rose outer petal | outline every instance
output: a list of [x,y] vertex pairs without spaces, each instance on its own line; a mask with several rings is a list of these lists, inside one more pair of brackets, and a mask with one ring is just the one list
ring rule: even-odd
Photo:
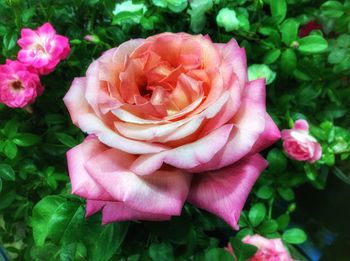
[[94,156],[110,148],[97,141],[99,140],[92,135],[86,138],[82,143],[71,149],[67,153],[67,160],[69,173],[72,186],[72,194],[74,194],[84,198],[106,200],[112,200],[113,198],[93,179],[91,177],[87,171],[84,166],[85,162]]
[[239,228],[237,224],[241,211],[251,189],[259,175],[267,166],[267,162],[259,154],[255,154],[225,168],[215,171],[198,174],[194,173],[189,195],[187,200],[195,206],[206,210],[220,217],[235,229]]
[[126,206],[138,211],[164,215],[180,215],[184,202],[187,196],[192,175],[179,170],[163,170],[157,171],[150,175],[141,177],[130,171],[130,165],[135,160],[136,156],[131,155],[121,151],[112,148],[96,155],[95,157],[89,159],[84,165],[89,175],[109,194],[113,197],[114,201],[119,201],[124,202]]

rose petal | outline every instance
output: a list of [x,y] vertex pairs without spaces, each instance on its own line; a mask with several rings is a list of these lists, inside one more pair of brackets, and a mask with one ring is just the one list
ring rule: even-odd
[[97,136],[100,141],[108,146],[124,151],[128,153],[135,154],[156,153],[168,149],[166,146],[154,143],[150,143],[139,141],[131,140],[121,136],[112,130],[102,122],[102,120],[95,115],[87,113],[85,114],[79,115],[78,124],[81,129],[89,134],[93,134]]
[[268,114],[266,114],[266,116],[265,127],[263,133],[261,134],[251,150],[250,154],[254,154],[259,152],[270,146],[274,143],[281,138],[281,133],[277,126]]
[[77,125],[78,117],[83,114],[92,112],[91,108],[87,102],[84,97],[86,82],[86,78],[84,77],[80,77],[74,79],[72,84],[69,90],[66,94],[63,100],[70,114],[72,120],[75,125],[79,126]]
[[67,160],[69,173],[72,186],[72,193],[80,196],[84,198],[105,200],[112,199],[110,195],[97,183],[92,179],[87,171],[84,166],[85,162],[92,157],[98,155],[109,148],[101,144],[94,136],[89,136],[79,145],[71,149],[67,153]]
[[224,44],[214,44],[218,48],[222,57],[223,70],[222,70],[224,77],[226,83],[229,78],[228,78],[232,71],[236,74],[239,80],[241,88],[245,86],[248,81],[247,72],[247,65],[245,49],[244,48],[240,48],[236,40],[232,39],[228,43]]
[[298,120],[297,120],[294,125],[294,129],[303,130],[303,131],[307,131],[309,130],[309,126],[307,121],[302,119]]
[[221,127],[199,140],[176,148],[171,150],[167,150],[161,153],[156,154],[142,155],[131,165],[131,170],[139,175],[149,175],[161,167],[165,163],[180,169],[188,169],[207,162],[212,159],[215,154],[225,145],[233,126],[234,125],[228,124]]
[[135,160],[136,156],[131,155],[115,149],[109,149],[86,162],[85,166],[92,178],[102,186],[104,190],[110,194],[115,200],[124,202],[126,206],[141,212],[147,212],[164,215],[180,215],[182,207],[187,196],[192,175],[179,170],[161,170],[147,176],[141,177],[130,171],[130,165]]
[[247,157],[235,164],[219,170],[194,175],[188,199],[190,203],[200,208],[202,208],[220,217],[224,220],[236,230],[239,228],[237,224],[242,209],[250,191],[256,180],[260,174],[266,167],[268,163],[258,154]]
[[239,110],[231,122],[235,125],[231,133],[227,143],[208,163],[200,165],[188,171],[192,172],[200,172],[218,169],[229,165],[239,160],[250,152],[265,128],[266,107],[265,106],[265,84],[263,79],[259,79],[249,83],[249,84],[246,88]]

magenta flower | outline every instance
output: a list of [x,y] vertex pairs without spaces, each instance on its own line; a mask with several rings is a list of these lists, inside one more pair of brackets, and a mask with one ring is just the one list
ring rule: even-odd
[[26,67],[23,63],[16,61],[7,60],[6,64],[0,65],[0,102],[12,108],[23,108],[33,102],[37,96],[42,94],[43,88],[40,82],[39,76],[34,72]]
[[285,248],[281,240],[282,239],[271,239],[265,238],[257,234],[256,234],[252,236],[249,235],[245,236],[243,240],[242,240],[244,243],[256,246],[258,249],[254,256],[249,259],[249,261],[293,261],[288,252]]
[[314,137],[309,134],[309,127],[307,121],[303,120],[297,120],[295,123],[294,128],[290,129],[284,130],[282,132],[283,147],[288,156],[293,159],[299,161],[307,161],[311,163],[315,162],[315,161],[319,160],[322,155],[322,149],[320,145]]
[[85,141],[68,152],[68,164],[73,193],[87,199],[87,216],[102,209],[104,223],[126,220],[165,220],[180,214],[186,200],[196,206],[216,214],[236,229],[241,210],[254,183],[268,163],[258,153],[280,138],[280,132],[266,111],[264,78],[248,82],[245,51],[233,39],[226,44],[214,44],[208,36],[179,33],[164,33],[144,39],[134,39],[107,51],[89,66],[85,77],[76,78],[64,100],[74,123],[90,135]]
[[21,29],[21,37],[18,41],[19,46],[22,48],[18,54],[18,60],[19,60],[27,65],[29,65],[36,69],[40,74],[47,74],[53,71],[59,62],[67,57],[70,51],[70,48],[68,38],[57,34],[55,30],[50,23],[46,23],[40,27],[36,30],[32,30],[28,28]]

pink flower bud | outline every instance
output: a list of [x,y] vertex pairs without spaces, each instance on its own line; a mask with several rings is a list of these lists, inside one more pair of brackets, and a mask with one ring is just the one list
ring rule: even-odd
[[100,41],[99,37],[96,35],[86,35],[84,38],[84,40],[94,43],[99,43]]
[[271,239],[265,238],[257,234],[252,236],[248,235],[244,237],[242,241],[247,244],[253,245],[257,247],[258,249],[254,256],[249,259],[249,261],[263,261],[261,260],[270,261],[293,261],[288,252],[285,248],[280,238],[275,239]]
[[294,128],[282,131],[283,148],[290,158],[294,159],[298,161],[307,161],[311,163],[315,162],[315,161],[319,160],[322,154],[322,149],[320,145],[314,137],[309,134],[309,127],[307,121],[303,120],[297,120],[295,123]]

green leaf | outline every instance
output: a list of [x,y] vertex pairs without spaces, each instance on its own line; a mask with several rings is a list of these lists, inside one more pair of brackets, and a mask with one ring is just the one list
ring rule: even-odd
[[26,23],[35,15],[36,11],[37,10],[33,7],[31,8],[27,8],[22,11],[21,16],[23,22]]
[[76,146],[78,143],[73,137],[65,133],[56,133],[56,136],[60,142],[68,147],[71,147],[69,148]]
[[4,145],[3,150],[3,151],[5,154],[9,159],[13,159],[17,156],[17,152],[18,152],[16,144],[15,145],[12,141],[8,140],[7,140]]
[[63,218],[58,215],[65,204],[67,200],[62,197],[58,196],[47,196],[41,200],[34,206],[33,210],[33,214],[31,222],[35,244],[39,246],[43,246],[46,239],[52,231],[51,231],[53,224],[57,221],[54,219],[59,219]]
[[335,157],[334,153],[331,148],[327,147],[324,151],[323,149],[323,158],[327,166],[333,166],[335,163]]
[[281,197],[285,200],[288,201],[292,201],[294,198],[294,191],[292,189],[288,188],[278,188],[278,192]]
[[74,257],[76,252],[77,244],[75,241],[74,243],[66,244],[63,245],[60,250],[60,261],[75,261]]
[[342,62],[344,58],[347,54],[347,50],[345,49],[333,48],[328,56],[328,62],[332,64],[336,64]]
[[174,256],[173,249],[172,245],[168,242],[164,242],[160,243],[153,243],[150,245],[149,252],[149,256],[150,256],[152,260],[156,261],[161,260],[174,260]]
[[10,165],[6,164],[0,164],[0,178],[11,181],[15,181],[16,177],[15,178],[15,173],[13,169]]
[[152,3],[156,6],[164,8],[167,7],[167,0],[152,0]]
[[281,59],[281,70],[289,75],[293,73],[296,68],[297,64],[297,58],[295,53],[294,50],[290,49],[286,49],[282,54]]
[[248,214],[248,218],[252,226],[255,227],[259,225],[264,219],[266,215],[266,208],[264,204],[262,203],[255,203],[251,208]]
[[340,2],[336,1],[327,1],[321,5],[321,10],[323,15],[324,15],[331,18],[338,18],[342,16],[344,12],[343,9],[344,9],[342,4]]
[[287,228],[290,221],[290,217],[289,214],[283,214],[279,216],[276,220],[278,224],[278,228],[279,230],[283,230]]
[[96,242],[92,250],[91,260],[102,261],[109,261],[115,253],[119,248],[123,242],[128,230],[129,224],[128,222],[117,222],[119,223],[114,223],[106,225],[100,234],[98,238],[96,238]]
[[185,9],[186,9],[188,2],[187,0],[167,0],[168,4],[168,8],[172,11],[176,13],[180,13],[181,12]]
[[2,191],[2,187],[3,187],[2,183],[2,179],[0,177],[0,194]]
[[317,170],[314,165],[310,164],[305,164],[304,167],[305,172],[308,179],[313,181],[316,180],[316,179],[318,175]]
[[336,41],[337,46],[340,47],[346,48],[350,46],[350,35],[348,34],[343,34],[339,36]]
[[265,220],[259,227],[259,229],[260,233],[264,235],[276,232],[277,231],[279,226],[277,221],[271,219],[269,220]]
[[82,226],[85,221],[85,212],[83,206],[79,206],[76,210],[75,212],[70,212],[75,215],[70,218],[68,223],[62,236],[61,241],[64,244],[68,244],[72,242],[76,242],[83,232],[81,229]]
[[276,18],[277,22],[278,23],[282,22],[284,19],[287,13],[287,5],[286,0],[270,0],[270,5],[271,13],[273,18]]
[[271,50],[265,54],[263,60],[264,64],[271,64],[277,61],[277,60],[280,56],[281,55],[281,51],[278,49],[273,49],[275,50]]
[[262,199],[269,199],[273,194],[273,188],[269,186],[265,185],[261,187],[260,187],[258,191],[257,192],[257,197],[261,198]]
[[8,30],[3,39],[3,48],[6,50],[10,50],[16,46],[17,38],[18,40],[18,35],[17,31],[13,30]]
[[[206,252],[204,256],[204,260],[209,261],[234,261],[232,254],[222,248],[212,248]],[[169,260],[166,258],[164,259],[157,259],[160,260]]]
[[290,47],[293,41],[297,40],[298,36],[298,31],[300,23],[296,20],[291,18],[289,19],[288,19],[283,23],[281,27],[282,41],[284,43],[289,47]]
[[84,209],[76,203],[68,201],[64,198],[60,196],[47,196],[38,202],[33,209],[33,214],[31,222],[34,240],[37,246],[43,246],[47,238],[49,238],[57,243],[61,242],[64,244],[75,242],[81,235],[80,227],[84,221]]
[[240,239],[233,237],[231,238],[230,239],[230,243],[237,259],[237,261],[244,261],[249,260],[249,258],[253,256],[256,252],[258,250],[257,247],[253,246],[254,245],[244,244]]
[[268,153],[267,160],[269,163],[269,171],[273,172],[274,173],[279,173],[283,172],[286,168],[287,164],[287,160],[285,156],[282,152],[282,151],[276,148],[274,148]]
[[325,51],[328,47],[328,43],[322,36],[318,35],[310,35],[303,38],[302,38],[298,41],[299,45],[298,49],[300,52],[307,53],[311,53],[309,54],[315,53],[319,53]]
[[304,231],[298,228],[293,228],[285,231],[282,236],[283,241],[287,243],[294,244],[300,244],[306,241],[307,240],[307,236]]
[[11,138],[15,136],[17,132],[19,125],[17,119],[11,119],[10,121],[6,122],[6,123],[2,131],[3,131],[4,135],[8,137],[9,138]]
[[33,145],[39,142],[40,141],[40,137],[36,135],[28,133],[20,133],[15,136],[12,141],[17,145],[23,147],[28,147]]
[[187,12],[190,14],[191,18],[190,23],[190,27],[193,32],[197,33],[201,32],[204,28],[206,23],[206,18],[205,13],[213,8],[213,1],[211,0],[194,0],[190,2],[190,5],[191,9]]
[[12,204],[15,199],[17,195],[15,190],[12,190],[6,193],[2,193],[1,195],[0,206],[0,210],[4,209],[8,207]]

